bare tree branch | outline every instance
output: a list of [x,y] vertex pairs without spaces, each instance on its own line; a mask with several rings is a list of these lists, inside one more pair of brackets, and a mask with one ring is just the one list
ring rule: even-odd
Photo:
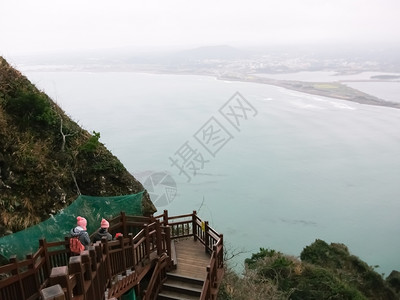
[[81,195],[81,193],[78,185],[73,171],[71,169],[71,174],[73,179],[76,186],[78,195]]
[[64,152],[65,150],[66,137],[71,136],[72,136],[76,133],[68,134],[64,134],[63,131],[63,120],[61,116],[60,117],[60,132],[62,136],[62,141],[61,152]]

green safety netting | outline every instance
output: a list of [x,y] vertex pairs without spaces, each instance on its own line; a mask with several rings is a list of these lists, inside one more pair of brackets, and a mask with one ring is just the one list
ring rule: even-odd
[[27,254],[36,252],[39,247],[39,239],[45,238],[49,242],[64,240],[64,237],[69,235],[70,230],[76,226],[76,217],[81,216],[87,219],[87,230],[90,235],[98,229],[102,218],[109,219],[116,216],[122,211],[129,215],[142,215],[142,192],[135,194],[110,197],[99,197],[80,195],[73,203],[45,221],[21,231],[0,238],[0,254],[8,260],[12,255],[16,255],[18,259],[23,259]]

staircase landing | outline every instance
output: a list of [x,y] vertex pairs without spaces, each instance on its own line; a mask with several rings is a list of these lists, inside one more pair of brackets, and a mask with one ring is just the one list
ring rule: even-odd
[[176,269],[171,271],[170,273],[183,277],[187,277],[204,281],[207,275],[207,271],[206,269],[210,261],[210,255],[205,252],[205,248],[203,244],[199,241],[194,241],[192,237],[187,239],[183,239],[175,240],[175,247],[177,260],[176,265]]

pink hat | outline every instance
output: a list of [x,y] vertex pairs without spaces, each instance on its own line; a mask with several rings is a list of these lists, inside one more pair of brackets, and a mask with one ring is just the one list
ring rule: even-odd
[[103,218],[101,222],[101,228],[109,228],[109,222]]
[[78,216],[77,219],[77,225],[81,227],[85,230],[86,230],[87,220],[84,218],[80,216]]

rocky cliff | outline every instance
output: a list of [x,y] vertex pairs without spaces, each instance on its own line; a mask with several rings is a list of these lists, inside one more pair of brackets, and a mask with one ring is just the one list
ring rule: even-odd
[[[72,202],[80,194],[98,196],[112,196],[136,193],[144,189],[141,183],[136,180],[125,168],[122,164],[100,141],[100,134],[96,132],[90,133],[83,129],[75,122],[53,101],[44,93],[40,91],[25,77],[0,57],[0,205],[1,209],[0,222],[0,236],[7,232],[20,230],[44,220]],[[142,200],[144,214],[149,214],[156,211],[146,191]]]

